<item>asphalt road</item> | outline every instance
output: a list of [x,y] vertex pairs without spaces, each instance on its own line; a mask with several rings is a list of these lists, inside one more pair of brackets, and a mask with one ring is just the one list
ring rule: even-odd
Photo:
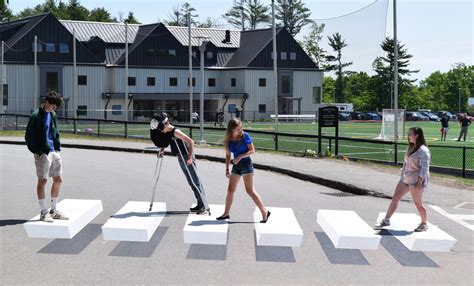
[[[32,239],[27,237],[22,222],[36,216],[39,210],[35,192],[36,180],[33,157],[24,146],[0,145],[0,202],[1,284],[194,284],[431,284],[471,284],[474,279],[471,269],[474,261],[474,232],[433,211],[429,210],[429,220],[458,240],[452,251],[447,253],[429,252],[411,252],[390,235],[383,236],[381,244],[376,251],[336,250],[315,220],[318,209],[355,210],[368,224],[374,224],[379,212],[386,211],[389,200],[365,196],[355,196],[274,173],[256,170],[255,186],[267,206],[292,208],[305,235],[300,248],[256,246],[252,213],[255,206],[246,194],[241,183],[235,198],[229,226],[227,246],[195,245],[184,244],[182,231],[187,217],[186,211],[194,200],[175,157],[165,156],[156,201],[166,202],[169,213],[164,219],[149,243],[103,241],[100,227],[128,201],[150,201],[156,156],[150,155],[103,151],[68,149],[62,150],[64,177],[61,198],[88,199],[102,200],[104,211],[71,240],[57,239]],[[213,204],[224,204],[227,183],[223,164],[198,160],[198,171],[203,180],[209,202]],[[400,202],[399,212],[417,212],[411,202]],[[472,210],[452,209],[448,212],[472,214]]]

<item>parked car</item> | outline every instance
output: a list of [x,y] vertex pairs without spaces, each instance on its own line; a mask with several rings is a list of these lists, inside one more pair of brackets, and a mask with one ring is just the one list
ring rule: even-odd
[[355,111],[350,113],[352,120],[366,120],[366,115],[364,113]]
[[417,112],[406,112],[406,121],[421,121],[422,119],[421,114]]
[[444,117],[445,115],[448,116],[449,119],[455,119],[455,116],[451,113],[448,111],[440,111],[435,114],[440,118]]
[[430,121],[436,121],[436,122],[440,121],[440,118],[436,115],[432,113],[428,112],[421,112],[421,114],[428,117]]
[[422,121],[429,121],[429,117],[426,115],[420,112],[417,112],[419,115]]
[[342,121],[347,121],[351,120],[351,113],[346,111],[343,111],[339,112],[339,120]]
[[378,113],[374,112],[369,112],[365,114],[366,116],[366,120],[380,120],[382,119],[380,115]]

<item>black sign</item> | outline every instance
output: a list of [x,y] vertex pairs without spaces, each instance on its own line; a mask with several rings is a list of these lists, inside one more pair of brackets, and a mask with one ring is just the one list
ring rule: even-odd
[[323,107],[319,108],[319,126],[322,127],[337,127],[338,123],[338,107],[332,106],[326,106],[328,107]]
[[[318,127],[318,154],[322,155],[322,134],[321,129],[324,127],[336,127],[335,138],[335,154],[338,155],[338,126],[339,112],[338,107],[334,106],[328,106],[319,108]],[[329,140],[329,147],[327,148],[331,148],[331,140]]]

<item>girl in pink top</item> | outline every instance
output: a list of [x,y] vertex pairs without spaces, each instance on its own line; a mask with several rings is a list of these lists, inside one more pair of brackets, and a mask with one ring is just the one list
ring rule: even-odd
[[429,179],[429,168],[431,157],[430,152],[426,144],[422,129],[418,127],[409,128],[408,137],[409,146],[406,153],[402,170],[401,178],[396,187],[392,200],[385,217],[382,221],[376,224],[376,228],[381,228],[390,225],[390,218],[396,210],[401,199],[406,193],[410,192],[421,217],[421,222],[418,227],[413,231],[417,232],[426,231],[428,228],[426,210],[423,205],[422,198],[423,192],[428,185]]

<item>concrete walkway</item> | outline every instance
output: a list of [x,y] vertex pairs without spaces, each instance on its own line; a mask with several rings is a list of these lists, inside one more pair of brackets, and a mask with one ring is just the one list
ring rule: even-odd
[[[303,158],[272,152],[257,151],[252,157],[255,168],[276,172],[336,189],[354,194],[367,195],[390,198],[396,185],[399,180],[399,176],[375,170],[357,163],[333,159],[325,159]],[[157,152],[153,144],[144,142],[82,139],[62,139],[62,148],[75,148],[104,150],[145,153],[152,153]],[[474,202],[474,192],[467,190],[447,187],[434,184],[430,184],[423,201],[443,207],[453,207],[463,202]],[[224,148],[198,146],[195,150],[196,158],[219,162],[224,162],[225,154]],[[24,139],[20,137],[0,137],[0,144],[24,144]],[[224,165],[221,170],[215,170],[224,172]],[[405,199],[412,199],[409,195]],[[25,147],[25,152],[29,152]]]

